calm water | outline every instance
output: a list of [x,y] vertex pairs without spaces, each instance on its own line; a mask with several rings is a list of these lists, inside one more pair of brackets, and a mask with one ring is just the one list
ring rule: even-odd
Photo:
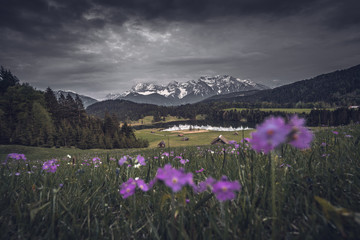
[[[201,120],[190,120],[186,121],[179,121],[168,123],[158,123],[151,125],[132,126],[134,127],[132,128],[139,130],[139,129],[158,128],[165,128],[163,129],[171,128],[175,126],[183,125],[200,126],[198,127],[205,126],[203,127],[208,126],[213,128],[214,129],[211,129],[216,131],[215,128],[230,128],[230,127],[234,129],[237,128],[255,128],[256,124],[247,123],[232,121],[221,122],[217,122]],[[238,131],[238,129],[234,130],[232,131]],[[229,130],[225,130],[223,131],[227,131]]]

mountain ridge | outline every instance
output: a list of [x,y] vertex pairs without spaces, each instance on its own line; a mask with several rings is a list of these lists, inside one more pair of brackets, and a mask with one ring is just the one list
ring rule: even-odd
[[139,103],[149,103],[159,105],[171,106],[172,105],[178,105],[198,102],[208,97],[221,94],[222,93],[230,93],[236,91],[261,90],[270,89],[267,86],[253,82],[253,81],[246,79],[245,80],[227,75],[218,75],[213,77],[209,76],[203,76],[198,79],[180,83],[176,81],[171,82],[166,85],[159,85],[152,83],[138,83],[129,90],[121,94],[111,94],[107,95],[107,99],[121,99],[128,100]]
[[327,102],[332,104],[345,106],[346,105],[360,105],[360,64],[352,67],[323,74],[311,78],[280,86],[272,89],[268,89],[256,92],[255,93],[242,96],[226,96],[226,94],[222,100],[222,96],[218,96],[218,99],[211,98],[205,99],[204,102],[214,102],[218,101],[235,102],[272,102],[282,104],[287,103],[310,102]]

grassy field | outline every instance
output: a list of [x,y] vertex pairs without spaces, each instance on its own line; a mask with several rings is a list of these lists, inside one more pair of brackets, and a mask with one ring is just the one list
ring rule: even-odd
[[[152,116],[145,116],[145,117],[136,121],[131,121],[129,124],[133,125],[131,126],[148,125],[152,125],[154,117]],[[165,123],[179,121],[187,121],[191,119],[180,118],[176,118],[178,117],[168,115],[168,116],[165,117],[165,121],[160,121],[161,123]],[[197,115],[196,118],[198,120],[202,120],[206,117],[203,115]]]
[[[291,113],[310,113],[312,109],[306,108],[296,109],[298,108],[254,108],[257,110],[268,112],[272,111],[273,112],[277,111]],[[227,108],[229,109],[224,109],[224,111],[229,111],[234,110],[238,111],[247,110],[249,109],[243,108]]]
[[137,149],[116,149],[112,150],[102,149],[89,149],[85,150],[74,148],[60,147],[62,148],[50,148],[36,147],[16,145],[0,145],[0,160],[4,160],[9,153],[22,153],[26,155],[28,159],[37,160],[48,160],[53,158],[62,159],[66,159],[67,155],[74,156],[80,156],[89,155],[93,156],[100,155],[105,156],[109,154],[116,156],[123,156],[126,152],[126,154],[139,150]]
[[[149,149],[153,148],[157,148],[160,141],[164,141],[166,143],[166,147],[175,147],[198,146],[209,145],[211,141],[220,135],[222,135],[229,140],[233,140],[240,141],[243,137],[249,137],[251,131],[247,130],[243,132],[239,132],[239,135],[234,135],[234,132],[220,132],[210,131],[206,132],[198,131],[189,131],[175,132],[159,131],[159,129],[143,129],[135,132],[137,138],[142,138],[149,141]],[[83,150],[74,148],[50,148],[32,147],[16,145],[0,145],[0,159],[5,159],[9,153],[23,153],[30,158],[42,160],[54,158],[58,158],[60,159],[65,158],[68,154],[72,156],[78,156],[86,154],[89,155],[103,155],[110,154],[116,156],[127,154],[139,150],[135,149],[116,149],[114,150],[98,149]],[[182,141],[182,137],[178,137],[179,133],[184,133],[184,137],[188,137],[190,141]]]
[[[159,131],[159,129],[145,129],[141,130],[137,130],[135,133],[137,137],[149,140],[149,147],[152,148],[156,147],[160,141],[164,141],[168,146],[170,143],[170,147],[191,146],[195,146],[210,145],[211,141],[220,135],[223,135],[226,139],[240,141],[243,137],[249,137],[251,130],[246,130],[238,132],[239,135],[234,135],[234,132],[230,132],[222,131],[221,132],[215,131],[202,131],[198,130],[190,131],[183,131],[175,132]],[[189,141],[181,141],[185,137],[189,138]],[[183,134],[183,137],[179,137],[178,134]]]
[[[1,239],[357,239],[360,235],[360,125],[351,125],[343,127],[315,130],[316,136],[310,149],[300,151],[286,144],[267,155],[255,152],[247,145],[196,146],[176,147],[161,149],[153,148],[109,151],[105,150],[45,149],[14,146],[0,146],[2,162],[0,166],[0,227]],[[199,193],[194,190],[195,186],[187,185],[176,192],[159,180],[147,191],[142,191],[138,186],[134,194],[126,198],[119,193],[119,189],[127,189],[126,182],[138,178],[142,179],[147,183],[157,178],[159,169],[163,169],[166,163],[177,169],[183,168],[170,177],[176,177],[179,172],[191,174],[194,185],[210,179],[218,183],[238,181],[242,188],[229,195],[232,200],[219,201],[215,186]],[[53,173],[42,170],[43,163],[42,159],[50,159],[60,155],[57,170]],[[3,156],[8,151],[27,154],[28,161],[9,159],[5,164]],[[192,140],[192,134],[202,138],[199,142],[210,142],[219,132],[212,136],[200,133],[185,134]],[[145,165],[136,166],[136,157],[139,153],[145,158]],[[117,161],[127,154],[131,157],[120,167]],[[77,155],[75,165],[66,158],[67,154]],[[221,192],[227,192],[230,185],[221,187]],[[178,158],[190,160],[183,165]],[[178,179],[172,178],[172,184],[177,183]]]

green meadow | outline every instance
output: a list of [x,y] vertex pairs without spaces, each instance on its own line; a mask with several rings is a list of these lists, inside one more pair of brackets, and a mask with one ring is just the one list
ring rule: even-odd
[[[212,140],[220,134],[231,140],[239,141],[244,136],[249,136],[249,131],[239,132],[238,136],[230,132],[212,132],[184,133],[190,140],[185,142],[174,132],[160,132],[154,129],[136,131],[136,136],[148,138],[152,147],[146,149],[94,150],[82,150],[71,148],[37,148],[18,146],[0,146],[1,158],[0,185],[0,225],[1,239],[358,239],[360,232],[360,125],[350,125],[337,128],[314,129],[315,137],[309,150],[298,150],[286,144],[269,154],[257,153],[244,143],[238,145],[208,145]],[[184,186],[179,192],[174,192],[161,181],[156,182],[150,190],[145,192],[137,189],[132,196],[125,198],[119,193],[120,187],[131,178],[141,178],[147,183],[156,178],[158,169],[163,168],[167,163],[177,169],[182,167],[186,173],[192,173],[194,185],[211,177],[218,181],[225,175],[229,181],[239,181],[242,190],[235,192],[233,200],[219,201],[209,188],[204,192],[196,193],[190,185]],[[42,169],[44,160],[58,158],[56,172],[47,172]],[[27,161],[12,159],[5,161],[7,154],[12,152],[25,153]],[[147,164],[135,167],[137,155],[143,156]],[[155,147],[160,140],[171,143],[163,149]],[[127,154],[127,160],[121,167],[117,161]],[[184,165],[179,162],[178,156],[189,161]]]
[[[142,129],[135,132],[136,136],[140,138],[147,139],[149,142],[149,148],[155,148],[161,141],[165,142],[166,146],[170,145],[170,147],[199,146],[206,145],[210,145],[211,142],[220,135],[224,136],[226,139],[231,140],[240,141],[244,137],[249,137],[251,130],[247,130],[236,132],[239,134],[235,136],[235,132],[219,131],[205,131],[199,130],[174,132],[160,131],[160,129]],[[183,141],[184,136],[190,139],[187,141]],[[179,134],[184,134],[180,138]]]

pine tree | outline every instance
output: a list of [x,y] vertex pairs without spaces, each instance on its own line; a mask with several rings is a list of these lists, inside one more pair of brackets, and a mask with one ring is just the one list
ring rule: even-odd
[[59,117],[59,104],[57,99],[53,91],[50,87],[48,87],[45,92],[44,95],[46,108],[49,112],[51,115],[53,120],[57,121]]
[[0,94],[1,94],[5,93],[8,88],[15,85],[19,84],[19,79],[15,76],[12,74],[10,70],[6,70],[3,66],[1,66],[0,71]]

